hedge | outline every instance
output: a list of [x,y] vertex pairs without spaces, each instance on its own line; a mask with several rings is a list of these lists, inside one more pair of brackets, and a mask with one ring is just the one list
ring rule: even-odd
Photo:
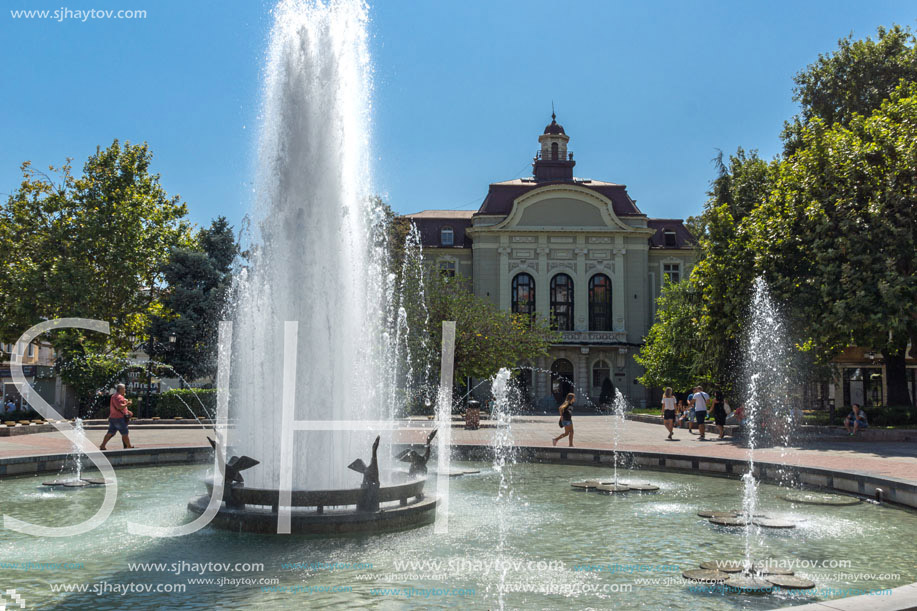
[[866,414],[869,425],[878,427],[895,426],[899,426],[917,423],[917,408],[906,406],[883,406],[881,407],[874,407],[865,409]]
[[[173,389],[158,395],[154,394],[150,397],[152,406],[151,415],[164,419],[172,419],[176,417],[205,419],[215,414],[216,402],[216,389]],[[138,418],[142,413],[145,417],[148,413],[143,404],[144,395],[130,395],[126,397],[133,400],[131,410]],[[104,401],[104,406],[96,408],[91,417],[97,419],[107,419],[109,415],[108,401]]]
[[215,415],[217,393],[216,389],[174,389],[162,393],[158,398],[153,411],[154,415],[164,419],[177,417],[192,418],[192,413],[200,419],[208,418]]

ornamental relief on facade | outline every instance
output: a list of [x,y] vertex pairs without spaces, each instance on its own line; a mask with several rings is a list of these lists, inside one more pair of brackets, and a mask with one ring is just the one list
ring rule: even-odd
[[538,262],[534,261],[520,260],[522,261],[511,261],[509,264],[509,270],[512,271],[517,269],[524,268],[533,271],[537,273],[539,270],[539,266]]
[[557,269],[564,269],[571,270],[578,273],[577,264],[572,262],[548,262],[548,272],[553,271]]
[[614,262],[608,261],[588,261],[586,264],[586,271],[589,272],[594,270],[604,272],[610,274],[615,274],[615,267]]

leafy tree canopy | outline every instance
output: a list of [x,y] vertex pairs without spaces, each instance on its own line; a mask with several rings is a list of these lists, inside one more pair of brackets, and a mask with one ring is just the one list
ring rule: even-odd
[[[42,320],[64,317],[81,317],[110,322],[112,337],[74,331],[61,332],[47,338],[62,351],[63,360],[91,353],[130,349],[133,338],[141,335],[150,316],[158,307],[149,292],[163,281],[162,267],[172,248],[188,245],[191,238],[186,206],[177,195],[169,197],[161,185],[159,175],[149,172],[152,155],[147,145],[115,142],[105,150],[100,148],[84,163],[82,175],[74,177],[69,161],[59,168],[50,168],[50,174],[35,169],[28,161],[22,165],[23,179],[18,190],[0,207],[0,337],[6,342],[16,341],[23,331]],[[79,379],[65,376],[65,381],[79,385]]]

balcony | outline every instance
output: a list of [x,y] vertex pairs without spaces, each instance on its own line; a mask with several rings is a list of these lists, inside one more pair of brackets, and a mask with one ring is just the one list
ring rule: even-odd
[[535,160],[540,161],[573,161],[573,152],[568,152],[566,158],[559,154],[555,157],[551,152],[547,152],[545,155],[542,150],[538,150],[535,155]]
[[627,335],[626,331],[561,331],[561,343],[591,344],[596,345],[610,345],[626,343],[627,339]]

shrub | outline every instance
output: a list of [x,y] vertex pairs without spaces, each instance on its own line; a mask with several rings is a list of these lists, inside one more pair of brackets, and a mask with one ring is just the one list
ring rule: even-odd
[[213,389],[174,389],[162,393],[156,403],[153,411],[154,415],[165,419],[177,417],[190,418],[194,415],[202,419],[215,415],[217,390]]
[[882,427],[889,426],[900,426],[913,423],[917,412],[914,407],[904,406],[883,406],[865,409],[869,425]]
[[2,417],[0,417],[0,424],[4,421],[13,421],[26,420],[40,419],[44,418],[32,409],[20,410],[22,409],[9,412],[3,412]]

